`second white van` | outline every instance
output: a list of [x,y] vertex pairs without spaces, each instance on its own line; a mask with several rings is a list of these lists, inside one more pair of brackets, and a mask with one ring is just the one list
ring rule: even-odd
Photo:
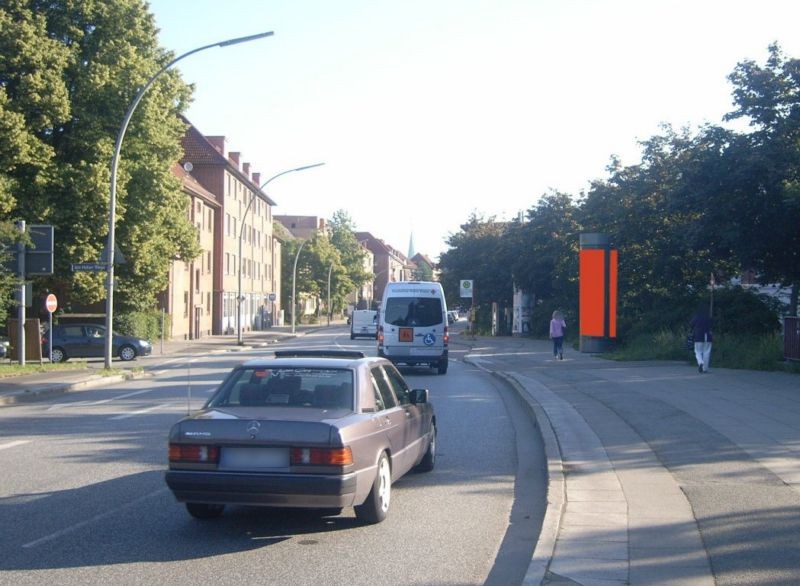
[[441,283],[425,281],[389,282],[384,291],[378,319],[378,355],[397,363],[412,365],[424,364],[436,369],[439,374],[446,374],[448,367],[448,354],[449,336],[446,304]]
[[376,338],[377,330],[377,311],[373,310],[353,310],[350,322],[351,328],[350,336],[351,340],[361,336],[372,338]]

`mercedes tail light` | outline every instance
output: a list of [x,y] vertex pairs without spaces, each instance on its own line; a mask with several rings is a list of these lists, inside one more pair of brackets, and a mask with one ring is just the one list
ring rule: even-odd
[[169,461],[172,463],[218,463],[219,459],[220,451],[218,446],[203,445],[197,444],[179,444],[171,443],[169,446]]
[[290,453],[290,465],[314,465],[345,466],[353,463],[352,451],[348,446],[341,448],[291,448]]

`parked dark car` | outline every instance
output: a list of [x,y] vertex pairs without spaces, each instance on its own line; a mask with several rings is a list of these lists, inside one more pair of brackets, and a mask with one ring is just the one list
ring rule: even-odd
[[[102,357],[105,352],[105,346],[106,328],[102,325],[90,324],[64,324],[53,326],[54,333],[53,340],[52,362],[56,363],[65,361],[71,358]],[[112,354],[124,361],[129,361],[141,356],[151,355],[152,349],[150,342],[137,337],[122,335],[115,332],[112,339]],[[47,357],[49,350],[49,332],[45,332],[42,338],[43,355]]]
[[165,477],[167,485],[194,518],[212,518],[221,515],[226,504],[322,509],[336,515],[345,507],[354,507],[357,518],[366,523],[378,523],[386,517],[390,504],[392,483],[411,470],[430,471],[434,467],[436,451],[436,417],[426,389],[410,389],[398,370],[387,360],[357,352],[277,351],[275,359],[252,360],[235,367],[201,410],[177,422],[169,433],[169,468]]

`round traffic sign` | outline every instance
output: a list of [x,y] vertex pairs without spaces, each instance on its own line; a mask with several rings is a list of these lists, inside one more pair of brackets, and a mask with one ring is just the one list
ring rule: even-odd
[[58,306],[57,299],[56,295],[52,294],[49,294],[46,299],[46,303],[45,304],[47,311],[51,313],[55,312]]

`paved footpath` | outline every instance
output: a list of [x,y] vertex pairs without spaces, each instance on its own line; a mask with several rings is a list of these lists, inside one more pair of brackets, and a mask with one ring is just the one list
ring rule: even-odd
[[525,584],[641,585],[660,584],[800,584],[800,375],[716,369],[708,374],[700,374],[688,363],[619,363],[576,352],[566,352],[564,361],[555,361],[548,341],[509,338],[479,339],[470,342],[466,361],[507,378],[532,405],[545,441],[549,465],[548,511]]

